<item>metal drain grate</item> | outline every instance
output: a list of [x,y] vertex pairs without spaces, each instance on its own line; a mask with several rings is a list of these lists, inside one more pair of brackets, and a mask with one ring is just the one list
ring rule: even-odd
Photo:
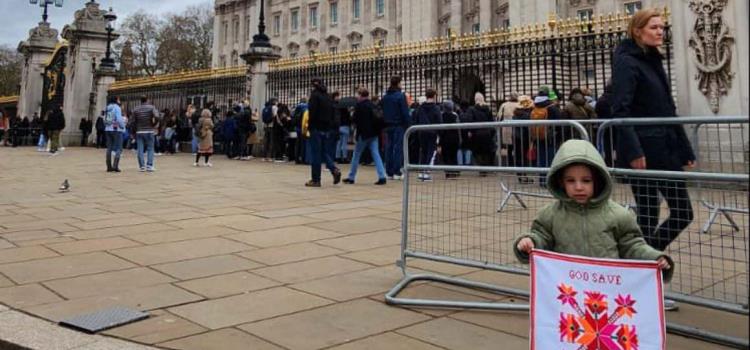
[[92,313],[76,316],[59,322],[59,324],[71,328],[89,333],[95,333],[104,330],[116,327],[148,318],[150,314],[136,310],[123,307],[114,307]]

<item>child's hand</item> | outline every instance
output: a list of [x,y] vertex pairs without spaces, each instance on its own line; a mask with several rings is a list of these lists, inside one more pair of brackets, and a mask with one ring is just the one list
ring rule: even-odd
[[531,254],[530,253],[534,247],[534,241],[527,237],[525,237],[518,242],[517,247],[518,250],[523,252],[527,254]]
[[671,266],[668,260],[664,257],[661,257],[657,259],[657,263],[658,263],[660,269],[665,270],[667,270],[671,268]]

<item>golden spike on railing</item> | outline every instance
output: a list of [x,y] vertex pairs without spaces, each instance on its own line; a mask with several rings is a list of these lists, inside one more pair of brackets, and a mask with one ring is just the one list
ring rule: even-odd
[[668,6],[664,6],[663,15],[663,20],[665,24],[665,25],[669,25],[671,17],[671,12]]

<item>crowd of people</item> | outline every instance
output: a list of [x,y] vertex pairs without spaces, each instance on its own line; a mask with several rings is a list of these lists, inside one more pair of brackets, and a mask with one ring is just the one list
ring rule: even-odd
[[[534,96],[511,93],[507,100],[492,109],[481,92],[476,92],[471,103],[457,97],[440,102],[437,90],[428,87],[416,100],[402,88],[402,77],[394,76],[381,98],[360,86],[356,98],[343,98],[338,91],[330,92],[321,78],[311,79],[311,94],[292,107],[273,99],[266,102],[261,111],[251,109],[249,101],[238,102],[222,112],[211,101],[201,108],[189,104],[184,111],[159,110],[144,97],[126,116],[117,97],[111,97],[104,112],[93,125],[90,120],[81,121],[82,146],[96,127],[96,147],[106,147],[107,172],[120,172],[120,158],[124,147],[137,147],[139,171],[155,172],[154,153],[176,153],[181,143],[189,144],[195,158],[192,166],[213,166],[209,159],[217,148],[232,160],[251,160],[257,145],[263,161],[309,164],[311,169],[307,187],[321,187],[321,171],[324,164],[334,183],[355,184],[360,164],[375,164],[378,185],[403,178],[404,132],[412,125],[459,124],[517,120],[579,120],[609,118],[676,116],[676,109],[659,50],[663,42],[663,24],[658,10],[643,10],[633,16],[628,31],[629,37],[616,50],[612,79],[598,98],[586,87],[571,88],[563,105],[558,90],[541,85]],[[682,127],[677,125],[652,125],[639,127],[620,127],[605,139],[605,152],[603,160],[591,144],[573,140],[572,128],[540,126],[503,128],[486,127],[417,131],[408,141],[408,162],[422,165],[437,164],[552,168],[549,174],[539,177],[539,185],[547,187],[559,202],[541,211],[530,234],[520,237],[515,246],[518,258],[525,262],[533,248],[601,257],[658,259],[661,267],[671,272],[674,263],[662,252],[694,219],[685,181],[640,179],[629,182],[636,204],[637,219],[633,223],[623,209],[609,200],[612,183],[606,168],[614,166],[622,168],[679,171],[695,165],[695,155]],[[42,118],[36,115],[31,119],[14,117],[8,122],[3,140],[15,146],[30,136],[38,139],[38,149],[58,154],[60,132],[66,126],[61,106],[56,105]],[[557,214],[577,205],[593,209],[576,220],[583,222],[624,222],[615,232],[596,225],[584,225],[591,232],[579,232],[577,237],[565,236],[575,231],[553,226]],[[604,230],[610,238],[587,250],[578,241],[591,239]],[[664,197],[669,208],[669,217],[659,224],[659,194]],[[422,170],[417,180],[432,181],[433,174]],[[448,171],[443,173],[447,179],[460,177],[459,171]],[[346,178],[337,164],[350,164]],[[528,183],[536,181],[519,173],[519,182]]]

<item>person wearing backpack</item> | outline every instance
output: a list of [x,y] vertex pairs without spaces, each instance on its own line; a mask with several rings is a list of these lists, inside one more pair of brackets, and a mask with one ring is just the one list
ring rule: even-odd
[[[442,124],[442,113],[440,107],[436,102],[437,94],[436,89],[428,88],[425,94],[425,101],[415,110],[413,119],[416,125],[425,125]],[[419,146],[418,164],[423,165],[430,165],[434,160],[438,139],[438,132],[433,130],[421,131],[416,134],[418,140]],[[432,181],[431,175],[425,171],[421,171],[418,176],[419,181]]]
[[[536,166],[542,168],[548,168],[556,151],[556,146],[558,142],[554,127],[542,126],[531,127],[529,159],[536,159]],[[557,106],[550,98],[550,90],[546,87],[541,87],[538,93],[534,100],[534,106],[530,114],[530,120],[559,120],[561,117],[561,111]],[[546,187],[546,177],[542,174],[539,179],[540,186]]]
[[262,111],[261,118],[264,125],[263,143],[263,147],[264,161],[272,161],[273,149],[273,126],[274,120],[278,112],[278,102],[274,97],[268,101]]
[[[107,172],[120,172],[119,163],[122,151],[123,142],[122,139],[122,132],[126,127],[126,123],[121,110],[119,97],[113,95],[109,100],[107,105],[102,123],[104,127],[104,133],[106,141],[106,159]],[[112,162],[112,153],[115,153],[114,162]]]
[[302,125],[304,114],[308,110],[307,99],[303,97],[295,108],[292,118],[292,122],[294,126],[297,137],[295,147],[295,163],[300,164],[307,163],[305,158],[307,145],[307,138],[302,132]]
[[[570,91],[568,100],[563,109],[563,115],[565,119],[574,120],[583,120],[596,119],[597,115],[593,107],[588,102],[582,89],[580,88],[574,88]],[[564,142],[570,139],[574,138],[574,132],[571,127],[562,127],[563,134],[561,136],[559,141]],[[595,136],[598,129],[592,126],[589,130],[589,135]]]

